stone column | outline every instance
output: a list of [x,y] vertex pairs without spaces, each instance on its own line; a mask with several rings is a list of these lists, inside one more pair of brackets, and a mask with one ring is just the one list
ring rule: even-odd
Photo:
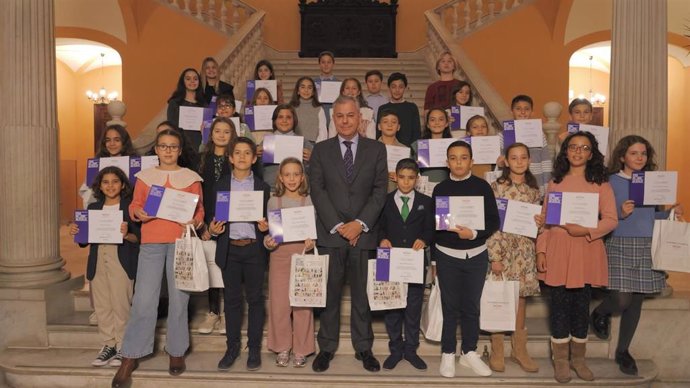
[[667,46],[667,0],[613,0],[612,44],[610,81],[610,120],[611,134],[609,142],[611,150],[623,136],[634,134],[642,136],[651,142],[658,155],[657,161],[662,170],[665,165],[666,156],[668,107],[667,96],[668,83],[667,68],[668,51]]
[[55,63],[54,18],[53,0],[1,0],[0,6],[2,37],[0,63],[0,106],[2,110],[0,117],[0,232],[0,287],[39,287],[68,279],[70,274],[62,270],[64,262],[59,255],[59,230],[58,159]]

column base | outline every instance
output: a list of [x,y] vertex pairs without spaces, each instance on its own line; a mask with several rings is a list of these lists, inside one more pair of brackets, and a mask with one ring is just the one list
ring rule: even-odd
[[0,265],[0,288],[35,288],[57,283],[64,281],[70,278],[71,274],[63,269],[66,261],[60,257],[54,262],[46,264],[17,267],[13,267]]

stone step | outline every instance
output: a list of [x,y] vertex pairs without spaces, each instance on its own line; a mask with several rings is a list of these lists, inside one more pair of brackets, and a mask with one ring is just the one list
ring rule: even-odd
[[[549,358],[539,358],[535,360],[540,366],[539,373],[525,373],[513,362],[506,362],[506,371],[490,377],[477,377],[468,369],[458,365],[455,378],[442,378],[438,372],[440,357],[424,357],[429,367],[426,371],[415,370],[408,362],[402,361],[394,370],[375,373],[365,371],[360,362],[350,355],[338,353],[327,372],[317,374],[310,369],[313,357],[309,357],[306,368],[281,368],[274,365],[272,355],[264,352],[262,356],[263,365],[259,371],[251,372],[245,371],[246,353],[241,354],[240,358],[228,372],[218,372],[216,367],[221,355],[214,352],[195,351],[189,354],[186,359],[187,371],[180,376],[173,377],[168,374],[168,357],[163,354],[157,354],[140,362],[140,366],[133,374],[133,386],[140,388],[178,387],[223,388],[230,386],[253,387],[326,387],[390,387],[397,386],[452,387],[462,386],[469,387],[562,387],[553,378],[553,370]],[[108,367],[96,368],[89,366],[97,351],[84,349],[42,348],[9,348],[0,355],[0,366],[9,385],[17,388],[108,387],[117,369]],[[574,376],[568,386],[643,387],[649,387],[658,373],[656,365],[651,360],[638,360],[639,376],[623,375],[612,360],[590,357],[588,363],[596,378],[593,382],[582,381]],[[381,363],[385,357],[379,355],[378,359]]]

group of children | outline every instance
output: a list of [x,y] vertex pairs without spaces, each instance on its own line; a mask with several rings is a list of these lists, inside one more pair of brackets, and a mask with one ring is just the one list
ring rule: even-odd
[[[389,101],[379,95],[383,76],[379,71],[367,72],[365,79],[370,96],[364,98],[359,80],[350,77],[341,84],[341,94],[357,99],[362,117],[357,130],[359,137],[378,138],[383,144],[411,148],[411,158],[401,159],[389,174],[388,196],[381,212],[379,246],[426,249],[440,286],[443,316],[440,374],[448,378],[455,375],[458,323],[462,337],[459,364],[484,377],[505,370],[504,351],[505,333],[492,333],[489,366],[478,355],[480,300],[485,281],[495,275],[520,282],[515,331],[511,334],[511,359],[529,373],[540,369],[527,352],[526,299],[546,289],[550,298],[550,328],[555,380],[569,382],[571,367],[584,381],[595,378],[585,361],[587,335],[590,323],[597,336],[608,337],[610,315],[622,311],[621,332],[615,359],[624,373],[637,374],[635,362],[628,350],[639,318],[643,294],[659,292],[664,284],[664,274],[651,269],[651,232],[654,220],[669,215],[652,207],[636,207],[627,199],[631,172],[655,170],[654,151],[648,141],[638,136],[626,136],[615,146],[607,168],[595,137],[586,131],[563,135],[557,157],[549,159],[546,145],[530,148],[518,142],[507,146],[495,164],[503,171],[491,185],[482,178],[485,167],[473,164],[472,146],[459,138],[448,146],[446,167],[420,168],[416,160],[419,139],[452,138],[449,106],[472,104],[471,85],[453,78],[456,65],[450,53],[444,53],[436,64],[440,80],[429,86],[424,104],[424,123],[421,127],[417,105],[404,101],[407,77],[397,72],[388,76]],[[328,119],[331,107],[318,101],[320,82],[333,80],[334,55],[326,51],[319,56],[320,76],[299,78],[290,101],[282,105],[282,87],[273,117],[273,135],[305,137],[302,159],[287,158],[278,164],[262,164],[262,141],[242,122],[238,128],[230,119],[237,116],[232,86],[219,80],[218,65],[211,57],[204,60],[201,75],[193,69],[185,69],[169,102],[168,121],[160,124],[152,152],[159,157],[159,166],[139,172],[133,191],[121,170],[111,167],[101,170],[91,187],[96,201],[88,209],[123,209],[123,245],[91,244],[87,276],[91,281],[99,327],[104,344],[93,365],[119,366],[112,386],[128,386],[139,359],[153,352],[157,307],[164,273],[168,284],[167,351],[170,356],[170,375],[179,375],[185,371],[184,357],[189,347],[188,293],[175,289],[173,266],[175,240],[181,236],[184,225],[150,216],[142,209],[152,184],[200,195],[191,223],[205,241],[216,240],[215,263],[221,268],[225,289],[209,289],[209,313],[198,332],[210,333],[218,327],[227,337],[227,350],[218,364],[218,370],[228,370],[240,355],[243,292],[248,306],[248,370],[259,370],[265,314],[263,288],[267,266],[269,299],[268,348],[276,354],[275,365],[305,367],[308,356],[315,352],[313,309],[290,306],[288,295],[291,255],[312,249],[318,241],[279,243],[268,235],[267,211],[310,205],[308,170],[311,151],[315,144],[337,134]],[[409,284],[406,309],[385,312],[390,353],[382,366],[392,370],[403,358],[422,371],[428,366],[417,354],[424,285]],[[545,225],[546,201],[550,192],[586,192],[600,195],[597,227]],[[449,230],[435,231],[434,208],[438,196],[482,196],[484,203],[484,230],[453,224]],[[257,222],[219,222],[214,218],[216,191],[263,191],[263,218]],[[540,233],[536,239],[500,231],[497,197],[544,205],[542,213],[533,219]],[[198,156],[197,131],[182,131],[175,126],[180,106],[205,106],[210,96],[216,95],[216,116],[207,142]],[[106,129],[97,157],[133,156],[130,136],[117,124]],[[589,123],[592,107],[588,100],[576,99],[568,106],[572,122]],[[533,100],[520,94],[511,103],[514,119],[531,119]],[[467,121],[468,137],[489,135],[489,121],[481,115]],[[611,293],[589,316],[592,287],[608,287]],[[266,60],[257,63],[255,79],[274,79],[273,66]],[[250,104],[275,104],[267,89],[257,89]],[[420,176],[435,185],[431,197],[415,189]],[[682,207],[676,206],[676,216],[682,216]]]

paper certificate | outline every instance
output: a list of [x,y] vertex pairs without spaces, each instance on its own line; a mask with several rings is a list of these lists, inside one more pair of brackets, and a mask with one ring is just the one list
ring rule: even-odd
[[269,164],[278,164],[288,157],[294,157],[301,161],[302,161],[304,145],[304,137],[300,136],[280,135],[266,135],[263,139],[263,147],[262,162]]
[[298,207],[279,209],[268,212],[269,233],[277,243],[300,241],[304,241],[308,238],[315,240],[317,237],[315,215],[315,210],[313,206],[306,206],[302,207]]
[[436,199],[436,211],[435,215],[436,221],[436,230],[443,230],[454,229],[458,225],[475,230],[485,230],[484,204],[484,200],[482,196],[438,196]]
[[678,173],[675,171],[641,171],[632,173],[630,188],[630,199],[634,201],[636,206],[649,205],[671,205],[676,203],[677,199],[677,179]]
[[473,157],[473,164],[495,164],[500,154],[500,140],[499,136],[475,136],[463,139],[471,145]]
[[601,153],[605,156],[607,155],[609,134],[609,128],[607,127],[593,125],[572,123],[568,123],[567,126],[568,133],[574,133],[580,131],[589,132],[593,134],[596,139],[598,143],[598,148]]
[[472,117],[476,115],[485,116],[485,111],[483,107],[465,106],[451,106],[451,112],[450,114],[452,118],[451,129],[456,130],[460,129],[463,130],[467,129],[466,126],[467,121]]
[[500,230],[506,233],[510,233],[533,238],[537,238],[538,228],[535,221],[534,216],[540,214],[542,209],[541,205],[533,204],[514,200],[510,200],[503,198],[496,198],[500,220]]
[[539,119],[525,119],[521,120],[509,120],[503,122],[504,133],[504,149],[516,142],[524,143],[528,148],[540,148],[544,146],[544,136],[542,128],[542,121]]
[[424,272],[424,250],[422,249],[416,251],[410,248],[377,248],[376,271],[376,281],[387,281],[422,284],[424,280],[423,278]]
[[397,164],[401,159],[410,158],[411,154],[411,149],[408,147],[396,146],[390,145],[386,145],[387,155],[387,163],[389,172],[395,172]]
[[341,81],[322,81],[316,84],[318,89],[318,98],[321,103],[333,103],[337,98],[340,94]]
[[551,225],[565,225],[566,223],[577,224],[589,228],[596,228],[598,224],[599,194],[595,193],[563,192],[550,192],[548,194],[546,220],[546,224]]
[[272,97],[273,101],[277,100],[277,80],[247,80],[246,93],[246,97],[247,101],[252,101],[255,91],[260,88],[264,88],[268,90]]
[[135,174],[142,170],[159,165],[159,161],[157,155],[153,155],[149,156],[127,156],[115,157],[93,158],[87,160],[86,182],[87,186],[91,186],[99,172],[106,167],[113,166],[117,167],[123,171],[133,185],[136,181]]
[[272,116],[275,109],[277,105],[261,105],[259,106],[247,106],[245,109],[245,121],[251,130],[273,130]]
[[179,106],[179,128],[186,130],[196,131],[200,131],[203,123],[204,115],[204,108],[199,107]]
[[192,220],[199,200],[199,195],[156,185],[152,185],[150,189],[143,210],[150,216],[184,224]]
[[445,138],[441,139],[421,139],[417,141],[417,159],[419,166],[423,168],[442,167],[447,167],[447,149],[449,145],[458,139],[452,138]]
[[77,210],[75,213],[75,222],[79,229],[79,233],[74,236],[74,242],[81,244],[88,244],[92,243],[103,244],[123,244],[123,236],[121,232],[121,225],[123,221],[123,212],[120,210]]
[[215,218],[219,221],[242,222],[252,222],[257,221],[263,218],[263,205],[264,195],[263,191],[218,191],[216,198]]

